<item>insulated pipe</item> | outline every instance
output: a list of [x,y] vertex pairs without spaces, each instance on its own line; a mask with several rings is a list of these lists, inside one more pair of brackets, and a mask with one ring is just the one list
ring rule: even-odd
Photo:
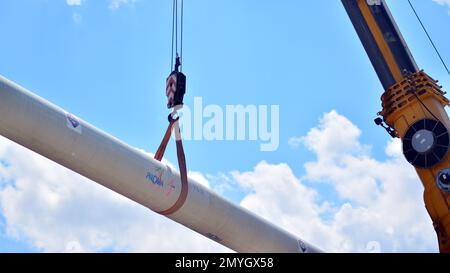
[[185,190],[187,191],[187,198],[181,207],[167,217],[237,252],[275,253],[282,252],[294,252],[307,253],[320,252],[317,248],[299,239],[295,236],[273,225],[247,210],[224,199],[205,187],[189,178],[188,187],[181,187],[180,175],[177,171],[113,137],[1,76],[0,77],[0,134],[11,140],[84,176],[156,212],[166,210],[174,205]]

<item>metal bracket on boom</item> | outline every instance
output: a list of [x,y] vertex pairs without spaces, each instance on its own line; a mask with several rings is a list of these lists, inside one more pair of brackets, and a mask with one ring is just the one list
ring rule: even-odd
[[379,117],[374,120],[374,121],[376,125],[383,127],[392,138],[397,138],[399,137],[397,133],[394,128],[393,128],[385,123],[385,121],[380,117]]

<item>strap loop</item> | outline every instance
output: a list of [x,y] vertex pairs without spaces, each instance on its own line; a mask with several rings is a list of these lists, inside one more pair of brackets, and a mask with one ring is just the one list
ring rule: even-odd
[[[180,132],[179,123],[179,116],[177,116],[177,110],[181,109],[182,106],[175,108],[173,112],[168,116],[169,124],[165,134],[161,143],[156,153],[154,158],[159,161],[161,161],[164,155],[166,148],[171,136],[173,128],[175,130],[176,140],[177,156],[180,174],[181,180],[181,191],[179,196],[177,200],[173,206],[164,211],[156,212],[162,215],[169,215],[174,213],[180,209],[184,204],[187,198],[188,192],[188,182],[186,162],[185,155]],[[176,118],[173,117],[176,116]]]

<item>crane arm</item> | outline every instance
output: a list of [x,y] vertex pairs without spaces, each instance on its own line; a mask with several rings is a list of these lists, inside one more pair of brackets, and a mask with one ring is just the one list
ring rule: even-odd
[[441,252],[450,252],[450,155],[448,151],[450,142],[449,132],[450,126],[450,120],[444,108],[449,105],[449,101],[436,81],[419,69],[405,41],[384,0],[341,0],[369,57],[374,68],[385,90],[382,96],[382,110],[378,113],[381,117],[376,120],[377,124],[382,125],[394,136],[402,138],[404,156],[414,167],[424,186],[424,199],[427,210],[431,218],[438,237]]

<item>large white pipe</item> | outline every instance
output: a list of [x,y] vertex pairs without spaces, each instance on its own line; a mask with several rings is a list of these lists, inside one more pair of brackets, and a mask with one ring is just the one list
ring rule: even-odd
[[164,211],[173,206],[184,189],[188,191],[186,202],[176,211],[167,217],[237,252],[318,252],[319,250],[311,245],[298,239],[293,235],[273,225],[245,209],[224,199],[198,183],[190,179],[187,187],[182,187],[179,172],[155,160],[146,154],[126,144],[85,122],[1,76],[0,77],[0,134],[124,196],[156,212]]

